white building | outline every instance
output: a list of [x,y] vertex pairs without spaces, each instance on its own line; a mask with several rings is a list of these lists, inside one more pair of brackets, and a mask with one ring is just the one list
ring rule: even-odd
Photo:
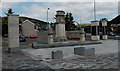
[[21,34],[27,37],[33,36],[37,36],[37,30],[35,28],[35,24],[30,21],[28,19],[24,21],[23,22],[21,26],[22,26],[22,33]]

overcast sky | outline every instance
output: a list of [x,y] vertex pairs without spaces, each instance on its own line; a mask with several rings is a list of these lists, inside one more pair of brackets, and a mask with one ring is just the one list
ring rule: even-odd
[[[81,23],[90,23],[90,21],[94,20],[94,12],[93,14],[94,9],[94,5],[93,0],[83,0],[85,1],[81,0],[53,0],[55,1],[49,0],[14,0],[16,1],[10,0],[3,0],[2,3],[2,8],[0,5],[0,13],[2,9],[2,16],[6,16],[4,14],[4,12],[7,12],[8,8],[12,8],[15,12],[16,14],[20,14],[20,16],[25,16],[38,19],[45,21],[46,21],[47,8],[49,7],[50,8],[49,13],[49,22],[53,22],[56,20],[53,18],[55,15],[57,10],[64,10],[66,12],[71,12],[73,15],[74,19],[76,22],[80,22],[81,20]],[[100,20],[102,18],[108,18],[106,19],[110,20],[117,16],[118,14],[118,0],[96,0],[96,14],[97,20]],[[12,2],[9,2],[10,1]]]

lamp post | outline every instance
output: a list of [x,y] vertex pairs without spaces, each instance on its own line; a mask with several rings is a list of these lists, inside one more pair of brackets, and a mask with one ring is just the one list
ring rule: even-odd
[[94,1],[94,21],[96,21],[96,7],[95,0]]
[[118,3],[118,15],[120,15],[120,0]]
[[48,18],[48,12],[50,8],[47,8],[47,31],[49,29],[49,25]]

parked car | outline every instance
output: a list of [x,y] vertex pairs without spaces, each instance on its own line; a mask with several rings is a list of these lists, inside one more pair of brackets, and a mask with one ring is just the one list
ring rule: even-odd
[[72,37],[69,39],[73,40],[77,40],[81,38],[77,37]]
[[4,38],[8,37],[8,34],[4,34],[3,36]]
[[108,32],[108,35],[111,36],[115,36],[116,34],[112,32]]
[[37,36],[31,36],[28,38],[37,38]]
[[22,42],[26,42],[26,40],[25,36],[21,35],[19,35],[19,41]]

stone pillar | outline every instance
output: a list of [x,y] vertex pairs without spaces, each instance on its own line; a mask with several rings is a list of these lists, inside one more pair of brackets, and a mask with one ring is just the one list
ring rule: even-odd
[[9,52],[12,52],[13,49],[13,52],[15,47],[19,47],[19,15],[15,14],[9,14],[8,19],[8,44],[9,50],[8,48]]
[[2,49],[2,17],[0,15],[0,49]]
[[52,59],[63,59],[63,52],[58,50],[59,51],[52,51]]
[[107,21],[106,20],[102,20],[102,39],[106,40],[107,38],[108,40],[107,31]]
[[65,41],[66,39],[65,25],[65,14],[64,16],[65,12],[63,11],[58,10],[56,16],[56,36],[55,36],[57,41]]
[[80,55],[83,56],[95,56],[95,48],[90,48],[80,47],[76,47],[78,48],[74,48],[74,54]]
[[2,17],[0,15],[0,71],[2,71]]
[[100,40],[99,31],[99,21],[91,21],[91,40]]
[[86,48],[84,52],[84,56],[93,56],[94,58],[95,54],[95,48]]
[[53,38],[53,31],[50,25],[49,24],[48,33],[48,44],[53,44],[54,43]]
[[78,48],[74,48],[74,54],[75,54],[79,55],[84,56],[85,47],[76,47]]
[[80,36],[81,34],[80,41],[85,41],[85,33],[84,28],[81,28],[81,32]]

